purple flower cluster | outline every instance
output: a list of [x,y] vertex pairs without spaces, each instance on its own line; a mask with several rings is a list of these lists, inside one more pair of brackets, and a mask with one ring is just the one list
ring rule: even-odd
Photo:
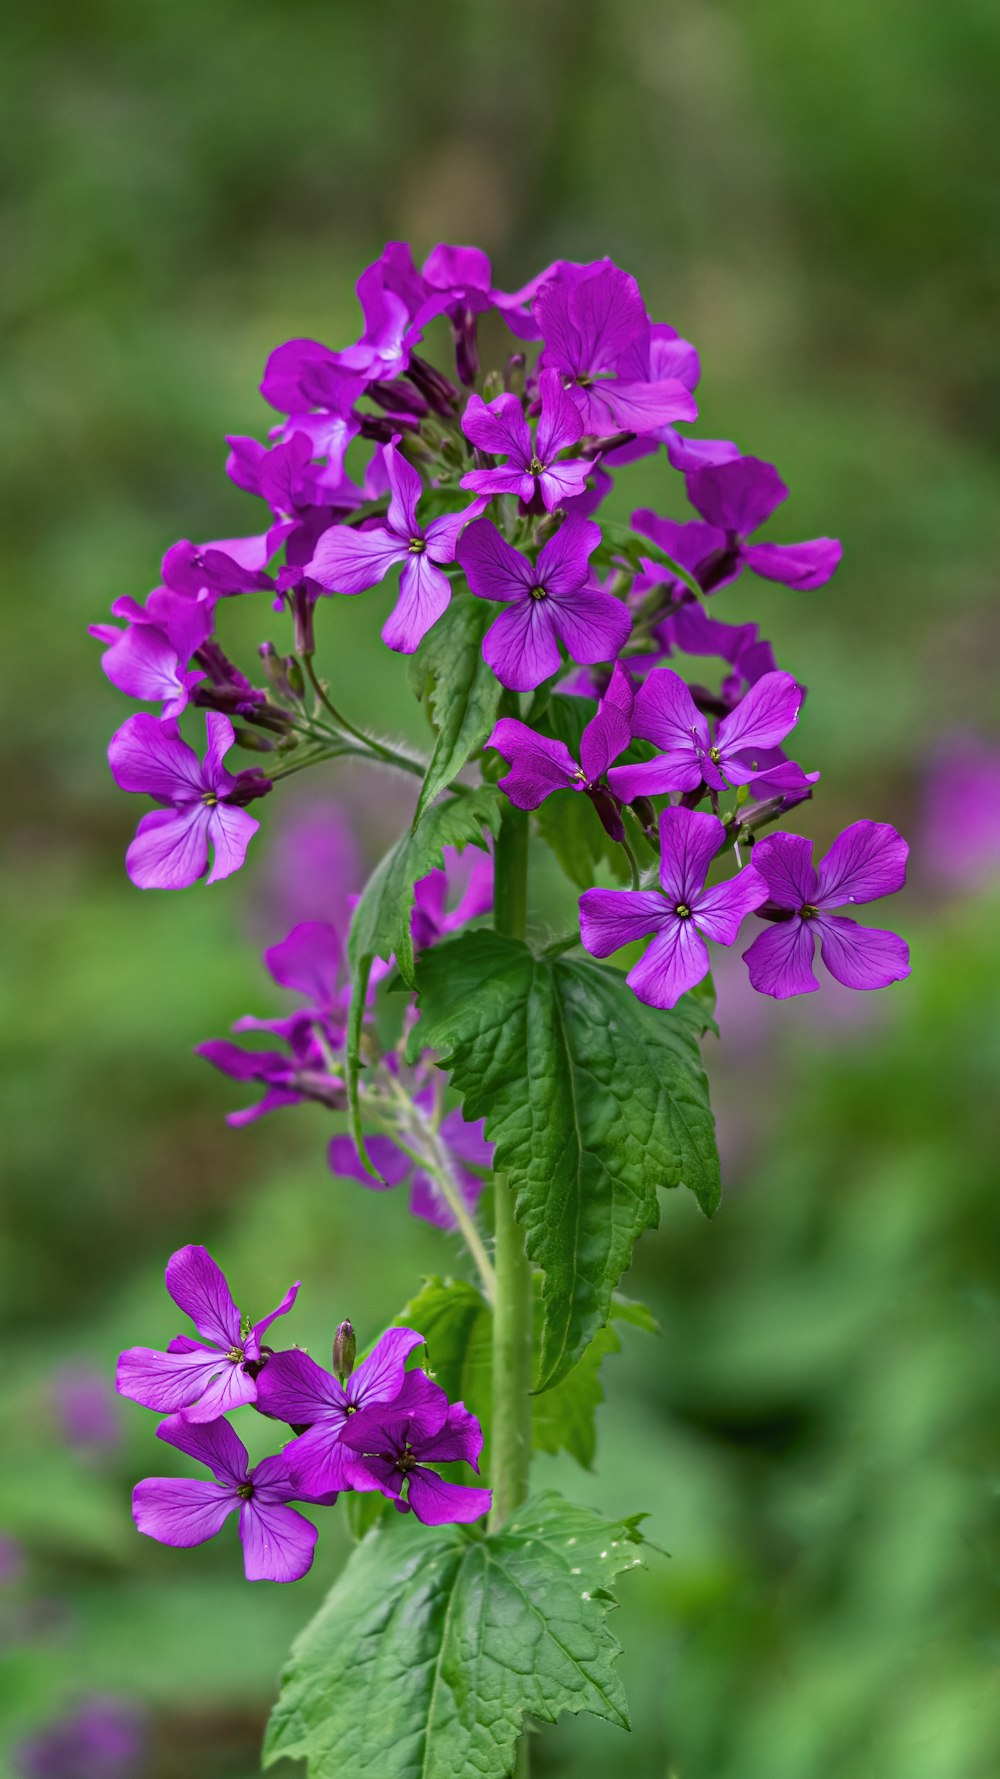
[[[477,1471],[483,1440],[478,1422],[461,1403],[450,1404],[443,1390],[421,1369],[406,1370],[407,1359],[424,1342],[420,1332],[391,1328],[355,1370],[355,1339],[350,1323],[341,1323],[334,1342],[334,1372],[326,1372],[300,1348],[276,1352],[260,1338],[291,1309],[300,1286],[291,1286],[279,1306],[255,1324],[240,1313],[221,1270],[203,1247],[189,1246],[172,1255],[166,1270],[167,1289],[174,1302],[191,1317],[199,1339],[179,1334],[164,1352],[136,1347],[120,1355],[117,1377],[119,1393],[163,1415],[156,1436],[206,1467],[212,1477],[152,1477],[135,1485],[132,1514],[139,1531],[161,1543],[185,1549],[215,1537],[230,1514],[237,1513],[247,1580],[297,1581],[311,1567],[317,1528],[289,1503],[331,1506],[342,1491],[381,1492],[400,1510],[432,1525],[478,1519],[490,1509],[490,1491],[443,1480],[432,1466],[461,1460]],[[251,1466],[248,1452],[224,1416],[234,1408],[251,1403],[262,1416],[288,1424],[295,1436],[278,1452]]]
[[[117,624],[95,626],[109,680],[131,696],[161,708],[131,717],[111,742],[110,765],[121,788],[153,798],[127,856],[127,871],[138,886],[172,888],[229,875],[242,864],[257,823],[246,807],[291,771],[343,752],[415,767],[337,712],[312,670],[319,603],[397,582],[381,634],[389,649],[411,655],[454,600],[484,599],[500,609],[483,636],[483,658],[502,688],[499,719],[487,744],[508,762],[500,786],[525,810],[560,788],[582,792],[631,864],[632,890],[587,889],[580,906],[583,943],[601,957],[630,937],[656,935],[646,961],[629,978],[650,1004],[668,1007],[708,969],[705,938],[730,945],[750,912],[771,923],[747,951],[753,986],[778,998],[816,987],[808,960],[815,937],[831,972],[858,988],[880,987],[907,974],[906,946],[844,935],[829,896],[857,902],[901,887],[905,844],[892,832],[893,868],[864,877],[864,894],[838,870],[778,884],[779,864],[806,845],[796,836],[757,837],[811,795],[820,775],[785,754],[805,693],[752,623],[710,617],[705,601],[751,574],[802,591],[821,588],[837,570],[842,548],[830,537],[785,543],[760,534],[789,496],[777,469],[727,440],[701,439],[679,430],[697,420],[698,352],[672,328],[649,317],[636,279],[607,259],[581,264],[559,259],[514,293],[500,289],[481,250],[439,243],[418,269],[406,244],[392,241],[358,281],[361,333],[343,349],[295,338],[270,354],[260,391],[278,416],[267,441],[230,437],[227,475],[263,507],[247,537],[171,547],[145,604],[123,597],[112,608]],[[341,1003],[334,997],[276,1033],[292,1054],[254,1055],[217,1043],[203,1052],[227,1072],[266,1083],[261,1110],[310,1094],[337,1103]],[[230,662],[214,633],[216,610],[231,597],[261,594],[291,622],[292,652],[261,642],[259,684]],[[600,512],[621,468],[657,453],[689,516],[636,510],[626,538]],[[546,714],[551,692],[595,698],[576,758]],[[477,327],[487,313],[509,330],[511,349],[503,369],[480,371]],[[207,749],[203,762],[178,731],[189,705],[207,711]],[[234,743],[268,757],[264,766],[230,773],[222,761]],[[685,663],[714,657],[726,665],[721,685],[702,685]],[[444,370],[422,352],[443,326],[450,333],[451,359]],[[738,878],[705,885],[714,859],[733,850]],[[830,853],[858,847],[856,823]]]

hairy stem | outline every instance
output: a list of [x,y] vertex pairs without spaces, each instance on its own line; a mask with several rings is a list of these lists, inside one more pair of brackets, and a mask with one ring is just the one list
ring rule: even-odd
[[[523,1233],[515,1218],[514,1197],[507,1175],[495,1174],[495,1255],[496,1293],[493,1340],[492,1507],[491,1527],[501,1527],[527,1495],[531,1449],[531,1395],[533,1364],[533,1305],[532,1270],[524,1249]],[[511,937],[524,937],[526,921],[528,824],[525,814],[509,806],[503,812],[496,849],[494,925],[498,933]]]
[[390,1076],[388,1080],[389,1094],[401,1113],[402,1128],[390,1119],[382,1121],[383,1127],[414,1162],[432,1176],[453,1216],[479,1274],[484,1296],[492,1307],[495,1301],[496,1287],[495,1273],[477,1224],[464,1199],[449,1156],[433,1119],[428,1118],[400,1084]]

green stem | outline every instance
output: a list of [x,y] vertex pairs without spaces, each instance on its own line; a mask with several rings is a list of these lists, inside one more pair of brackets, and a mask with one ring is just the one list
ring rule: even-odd
[[[516,1220],[514,1194],[507,1176],[499,1172],[495,1177],[495,1255],[496,1294],[493,1332],[492,1509],[490,1527],[499,1528],[527,1495],[531,1452],[531,1393],[533,1378],[533,1273],[525,1251],[522,1229]],[[503,811],[495,859],[495,930],[502,935],[523,939],[526,925],[528,824],[525,814],[509,806]]]

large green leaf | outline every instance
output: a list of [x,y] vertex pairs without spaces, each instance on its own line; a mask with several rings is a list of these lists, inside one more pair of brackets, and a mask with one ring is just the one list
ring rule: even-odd
[[482,654],[483,636],[497,615],[489,602],[457,593],[444,613],[424,639],[413,662],[413,679],[432,716],[437,737],[414,817],[414,828],[438,795],[482,747],[495,722],[502,688]]
[[524,1718],[553,1722],[562,1713],[587,1711],[627,1729],[627,1705],[613,1664],[621,1649],[605,1621],[615,1601],[608,1587],[618,1573],[641,1562],[635,1547],[642,1542],[635,1520],[608,1522],[547,1492],[524,1504],[509,1525],[487,1538],[471,1537],[458,1527],[426,1528],[412,1522],[382,1523],[357,1548],[319,1613],[293,1647],[264,1747],[265,1766],[282,1758],[305,1759],[310,1779],[508,1779]]
[[[486,1440],[482,1460],[483,1474],[489,1474],[488,1434],[492,1418],[492,1318],[490,1309],[478,1288],[467,1281],[429,1277],[420,1291],[395,1318],[395,1324],[412,1327],[425,1335],[425,1365],[453,1401],[461,1400],[480,1419]],[[611,1322],[599,1330],[576,1365],[556,1386],[532,1397],[532,1435],[534,1448],[554,1455],[565,1449],[585,1468],[592,1467],[596,1442],[595,1414],[604,1396],[599,1374],[604,1357],[620,1350],[621,1343],[615,1322],[628,1322],[654,1332],[656,1324],[647,1309],[616,1294],[611,1306]],[[536,1360],[542,1331],[543,1312],[539,1290],[536,1321]]]
[[630,1259],[636,1237],[658,1221],[657,1187],[686,1184],[709,1215],[719,1203],[720,1177],[708,1091],[697,1042],[709,1019],[705,1004],[686,997],[671,1013],[648,1008],[635,998],[620,971],[585,960],[536,957],[523,943],[481,930],[424,954],[419,969],[422,1041],[440,1051],[470,1119],[486,1116],[486,1135],[496,1143],[496,1167],[510,1176],[529,1255],[542,1269],[544,1315],[539,1388],[550,1388],[570,1371],[599,1327],[608,1320],[613,1290]]
[[499,824],[499,797],[494,787],[481,787],[429,808],[416,830],[405,833],[382,859],[365,885],[352,919],[348,947],[352,978],[347,1047],[347,1082],[352,1132],[364,1156],[358,1092],[361,1035],[368,984],[374,957],[394,958],[404,982],[413,987],[415,962],[410,928],[416,882],[441,864],[443,846],[463,847],[469,843],[484,845],[484,827],[495,834]]

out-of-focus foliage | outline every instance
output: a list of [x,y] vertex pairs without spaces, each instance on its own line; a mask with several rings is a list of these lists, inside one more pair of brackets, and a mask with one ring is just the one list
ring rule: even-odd
[[[915,840],[911,892],[897,908],[914,948],[913,980],[878,998],[823,993],[781,1009],[722,979],[719,1044],[707,1040],[729,1195],[711,1225],[673,1193],[625,1288],[651,1306],[663,1335],[628,1339],[606,1366],[594,1473],[542,1456],[537,1475],[612,1516],[648,1510],[650,1538],[670,1552],[630,1578],[616,1626],[635,1728],[631,1746],[592,1722],[539,1737],[540,1779],[634,1771],[661,1779],[980,1779],[1000,1766],[990,1682],[996,1650],[992,1364],[997,1328],[995,1082],[1000,1050],[995,895],[938,897],[920,823],[925,769],[936,739],[954,726],[982,731],[995,696],[997,310],[996,10],[977,0],[812,6],[643,0],[348,8],[304,0],[40,1],[3,24],[5,416],[5,840],[0,1100],[6,1172],[0,1289],[6,1312],[0,1524],[0,1633],[7,1648],[0,1743],[9,1743],[94,1690],[138,1701],[150,1711],[149,1779],[249,1779],[283,1657],[349,1550],[346,1526],[328,1513],[314,1576],[291,1590],[244,1584],[233,1535],[194,1553],[137,1539],[127,1516],[132,1481],[171,1462],[144,1410],[121,1404],[119,1445],[68,1447],[55,1405],[59,1367],[84,1361],[109,1378],[118,1347],[176,1332],[159,1273],[171,1247],[205,1240],[254,1310],[301,1276],[293,1336],[321,1356],[342,1315],[371,1336],[429,1273],[460,1268],[457,1249],[407,1217],[399,1198],[332,1181],[325,1170],[326,1121],[311,1107],[236,1133],[222,1121],[237,1091],[190,1054],[240,1013],[278,1010],[254,952],[308,912],[278,869],[293,799],[262,805],[267,843],[238,882],[171,898],[133,891],[120,864],[135,813],[104,772],[101,752],[126,707],[103,679],[85,629],[119,593],[144,594],[169,543],[246,530],[250,505],[222,476],[223,434],[269,424],[255,387],[268,348],[295,333],[342,343],[355,333],[354,278],[389,235],[482,242],[508,288],[554,256],[613,256],[639,275],[652,307],[701,347],[704,430],[776,461],[792,490],[786,536],[843,535],[846,564],[824,594],[800,596],[744,579],[712,601],[717,616],[757,619],[811,693],[799,730],[802,761],[825,775],[799,826],[825,841],[857,815],[894,822]],[[320,648],[342,702],[401,734],[417,735],[405,669],[377,641],[389,590],[324,609]],[[326,791],[350,804],[369,861],[410,813],[410,789],[336,766],[300,790],[300,807]],[[629,471],[614,507],[682,504],[662,461]],[[227,611],[235,648],[275,633],[265,600]],[[573,896],[543,877],[536,886],[538,922],[564,926]],[[239,1431],[264,1451],[268,1431],[248,1412]]]

